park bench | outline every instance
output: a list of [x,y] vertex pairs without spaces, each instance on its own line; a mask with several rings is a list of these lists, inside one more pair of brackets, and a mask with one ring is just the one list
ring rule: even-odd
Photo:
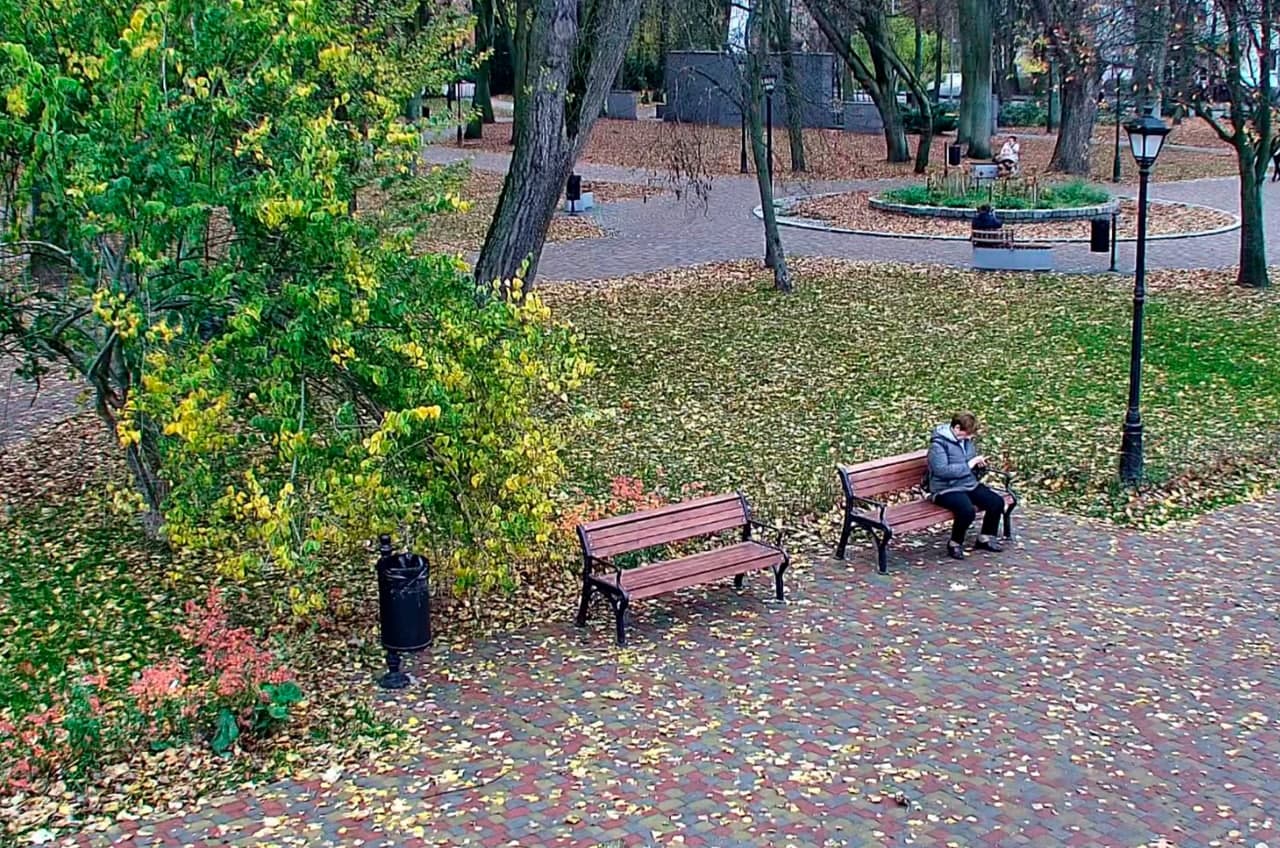
[[[631,602],[733,576],[735,587],[742,588],[745,573],[770,567],[774,573],[776,598],[783,599],[783,575],[789,564],[789,557],[782,545],[783,530],[752,519],[749,504],[739,492],[699,498],[619,516],[608,517],[577,526],[583,557],[583,591],[575,626],[585,627],[592,594],[598,592],[604,596],[615,614],[618,645],[625,645],[625,614]],[[616,556],[655,547],[699,538],[719,536],[733,530],[737,541],[708,550],[624,569],[613,560]],[[752,539],[753,527],[777,533],[777,544],[769,544]]]
[[[887,573],[887,546],[894,534],[919,530],[952,520],[952,513],[929,500],[922,487],[924,475],[927,468],[927,449],[851,465],[836,465],[844,497],[844,519],[836,556],[843,560],[852,529],[855,525],[868,532],[877,547],[879,573]],[[1004,537],[1012,536],[1011,514],[1019,501],[1010,484],[1010,474],[1003,473],[1004,489],[993,489],[1003,496],[1006,506],[1002,518]],[[883,500],[893,495],[895,503],[887,504]]]
[[1053,270],[1052,246],[1046,243],[1018,242],[1011,228],[1005,227],[997,230],[972,230],[971,241],[973,249],[973,267],[978,270]]

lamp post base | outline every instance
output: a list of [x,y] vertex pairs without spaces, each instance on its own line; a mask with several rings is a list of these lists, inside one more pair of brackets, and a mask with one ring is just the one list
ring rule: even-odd
[[1141,421],[1135,422],[1127,420],[1123,431],[1120,464],[1120,477],[1123,484],[1130,485],[1137,485],[1143,477],[1143,433]]

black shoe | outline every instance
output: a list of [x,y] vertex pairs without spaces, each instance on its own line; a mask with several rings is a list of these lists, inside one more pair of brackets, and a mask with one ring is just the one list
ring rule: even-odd
[[992,552],[1001,552],[1004,548],[993,538],[987,539],[980,539],[976,542],[975,547]]
[[955,542],[948,542],[947,547],[948,554],[952,559],[963,560],[967,556],[962,545]]

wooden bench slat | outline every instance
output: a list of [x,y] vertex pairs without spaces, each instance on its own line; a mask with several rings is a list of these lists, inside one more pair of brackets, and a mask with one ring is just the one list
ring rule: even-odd
[[746,521],[741,501],[735,501],[727,503],[717,503],[700,509],[687,511],[680,513],[646,518],[642,520],[600,529],[583,529],[588,539],[592,544],[609,542],[646,533],[655,528],[670,526],[686,526],[701,523],[711,523],[731,517],[736,517],[740,524]]
[[585,532],[589,534],[620,525],[640,522],[689,511],[694,511],[720,503],[741,503],[741,497],[736,493],[728,493],[720,495],[710,496],[674,503],[651,509],[639,511],[622,515],[603,518],[581,525]]
[[922,462],[897,466],[891,471],[879,472],[874,476],[869,476],[851,480],[854,494],[861,497],[874,497],[878,495],[906,490],[920,486],[927,465]]
[[[639,600],[745,573],[764,569],[780,563],[784,556],[775,550],[759,546],[762,551],[743,558],[718,560],[712,566],[700,567],[695,571],[676,571],[668,574],[661,582],[651,583],[627,589],[631,598]],[[624,588],[627,583],[624,576]]]
[[927,457],[927,449],[924,449],[868,461],[852,465],[840,465],[849,474],[856,475],[887,466],[896,465],[908,460]]
[[649,523],[629,526],[613,532],[603,538],[599,534],[589,536],[588,541],[592,555],[604,557],[680,541],[699,536],[710,535],[743,527],[746,522],[741,506],[737,504],[736,508],[726,508],[713,512],[694,513],[666,523]]
[[639,568],[622,571],[622,588],[630,593],[641,588],[666,584],[685,575],[709,572],[728,567],[746,566],[761,560],[777,561],[782,555],[775,549],[754,541],[746,541],[708,551],[700,552],[676,559],[655,563]]

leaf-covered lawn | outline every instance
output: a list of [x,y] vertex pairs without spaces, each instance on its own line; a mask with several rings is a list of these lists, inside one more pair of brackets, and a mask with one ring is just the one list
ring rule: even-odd
[[1278,298],[1225,286],[1156,285],[1148,301],[1143,401],[1150,485],[1137,496],[1114,484],[1126,397],[1132,286],[1130,277],[984,276],[960,271],[849,264],[823,260],[797,262],[797,292],[787,297],[771,291],[764,276],[744,265],[684,270],[661,285],[638,284],[555,293],[552,297],[584,332],[602,369],[588,397],[587,431],[574,440],[568,462],[582,490],[595,490],[616,473],[675,483],[702,481],[714,489],[742,487],[764,511],[788,520],[827,512],[836,500],[834,462],[853,462],[925,447],[930,428],[958,409],[973,409],[986,424],[981,450],[1016,471],[1021,491],[1036,503],[1131,524],[1154,524],[1258,494],[1280,481],[1280,363],[1273,349],[1280,330]]

